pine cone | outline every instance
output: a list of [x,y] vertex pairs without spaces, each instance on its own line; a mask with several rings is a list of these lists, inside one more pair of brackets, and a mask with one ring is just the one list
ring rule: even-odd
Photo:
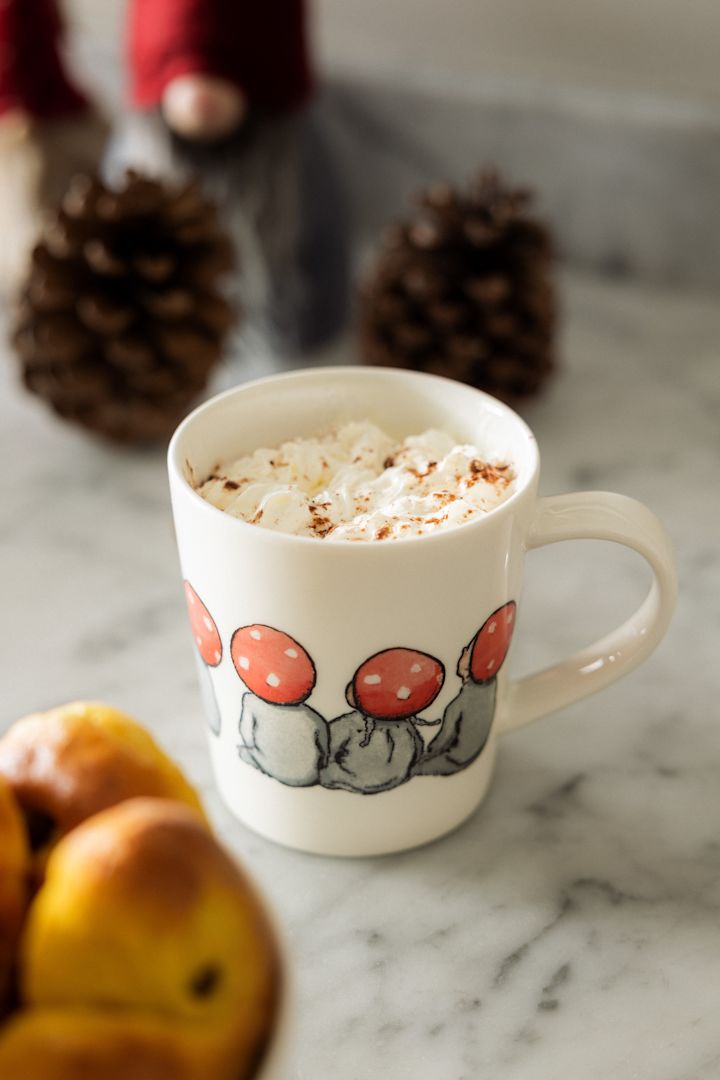
[[46,399],[57,414],[117,442],[144,442],[166,437],[202,390],[220,354],[223,340],[233,321],[233,311],[217,289],[218,277],[232,266],[231,244],[218,225],[215,209],[193,185],[173,192],[155,181],[129,173],[122,191],[111,191],[96,178],[81,175],[73,181],[54,220],[35,249],[13,336],[27,389]]
[[468,382],[508,402],[537,391],[554,367],[553,345],[556,307],[552,279],[553,250],[548,230],[526,213],[532,196],[525,190],[507,188],[495,172],[486,171],[465,194],[443,184],[433,188],[420,197],[420,215],[389,232],[373,272],[361,292],[361,336],[365,363],[428,371]]

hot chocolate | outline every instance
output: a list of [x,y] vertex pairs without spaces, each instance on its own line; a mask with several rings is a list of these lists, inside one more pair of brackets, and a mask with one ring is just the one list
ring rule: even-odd
[[347,423],[318,436],[294,439],[272,449],[264,448],[231,462],[218,465],[205,480],[195,485],[198,494],[221,510],[262,528],[326,540],[381,541],[417,536],[457,526],[491,511],[514,492],[515,473],[511,462],[494,460],[491,454],[473,445],[460,444],[447,433],[433,429],[398,441],[368,420]]

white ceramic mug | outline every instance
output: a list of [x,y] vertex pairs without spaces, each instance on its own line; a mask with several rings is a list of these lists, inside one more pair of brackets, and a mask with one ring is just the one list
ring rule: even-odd
[[[179,552],[204,687],[212,761],[221,795],[240,820],[269,839],[307,851],[337,855],[377,855],[421,845],[454,829],[478,807],[489,785],[500,735],[605,687],[648,657],[666,631],[675,602],[676,580],[672,550],[662,526],[645,506],[625,496],[597,491],[538,498],[539,457],[533,433],[511,409],[471,387],[435,376],[389,369],[340,367],[300,371],[241,385],[198,407],[178,428],[169,447],[170,484]],[[327,541],[272,532],[231,517],[203,500],[191,487],[219,463],[297,436],[314,435],[336,423],[367,417],[398,438],[436,427],[512,462],[518,475],[513,494],[495,510],[455,528],[404,540],[380,542]],[[508,678],[506,658],[528,549],[575,538],[605,539],[623,544],[645,556],[655,576],[650,593],[636,613],[611,634],[561,663],[517,682]]]

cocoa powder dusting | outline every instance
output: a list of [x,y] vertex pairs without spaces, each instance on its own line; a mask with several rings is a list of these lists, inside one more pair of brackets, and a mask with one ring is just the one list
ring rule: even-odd
[[472,459],[469,466],[472,477],[472,482],[483,481],[490,485],[501,484],[504,488],[511,482],[512,476],[504,475],[509,472],[509,465],[495,465],[476,459]]
[[335,529],[331,519],[322,513],[320,508],[326,509],[330,504],[326,502],[316,502],[308,504],[308,509],[311,516],[310,527],[314,535],[322,539]]

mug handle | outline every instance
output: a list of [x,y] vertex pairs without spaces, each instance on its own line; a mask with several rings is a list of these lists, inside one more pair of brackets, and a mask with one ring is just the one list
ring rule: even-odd
[[653,571],[654,580],[645,601],[627,621],[606,636],[561,662],[522,679],[510,682],[503,697],[498,723],[500,734],[513,730],[600,690],[634,668],[650,655],[665,634],[675,606],[677,583],[674,555],[669,537],[655,515],[640,502],[619,494],[604,492],[581,492],[540,499],[526,545],[528,550],[559,541],[575,539],[601,539],[623,544],[644,556]]

